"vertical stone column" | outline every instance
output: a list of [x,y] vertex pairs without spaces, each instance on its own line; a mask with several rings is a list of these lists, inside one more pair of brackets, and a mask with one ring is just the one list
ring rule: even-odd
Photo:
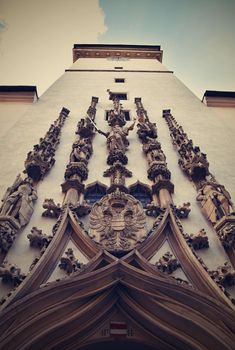
[[207,160],[206,154],[202,153],[199,147],[193,145],[193,141],[189,139],[182,126],[180,126],[172,115],[170,109],[166,110],[163,110],[163,117],[166,121],[168,125],[173,143],[179,155],[179,165],[193,183],[197,191],[197,200],[200,204],[203,212],[208,220],[213,226],[233,265],[235,268],[235,209],[230,195],[223,185],[219,184],[209,170],[209,164]]
[[171,195],[174,190],[174,186],[170,180],[171,174],[167,167],[166,158],[161,148],[161,144],[157,139],[157,131],[156,124],[150,122],[146,111],[144,108],[140,98],[135,98],[135,102],[137,109],[138,122],[137,126],[138,130],[137,132],[138,136],[142,143],[142,147],[147,159],[149,168],[148,169],[148,178],[153,182],[152,191],[153,201],[152,205],[156,207],[158,206],[162,209],[167,207],[172,204],[172,199]]
[[76,133],[78,135],[78,139],[73,143],[71,152],[69,162],[66,168],[65,175],[65,181],[62,185],[62,190],[65,194],[64,203],[62,204],[71,204],[76,210],[77,215],[80,216],[87,214],[89,210],[89,206],[85,203],[83,194],[84,192],[84,186],[83,181],[87,180],[88,174],[88,162],[93,152],[92,142],[95,132],[95,126],[94,122],[96,111],[96,105],[98,102],[98,97],[92,97],[91,103],[89,107],[87,112],[87,116],[81,119],[78,123]]

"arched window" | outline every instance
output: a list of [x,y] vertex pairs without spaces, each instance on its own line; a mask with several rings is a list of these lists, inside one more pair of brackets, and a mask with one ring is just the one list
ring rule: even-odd
[[94,183],[87,185],[86,188],[84,197],[86,201],[87,201],[91,204],[93,204],[98,201],[105,195],[107,190],[107,186],[99,182],[94,182]]
[[130,186],[129,187],[129,193],[138,200],[140,201],[144,209],[147,205],[148,204],[152,201],[151,188],[148,186],[138,181],[136,183]]

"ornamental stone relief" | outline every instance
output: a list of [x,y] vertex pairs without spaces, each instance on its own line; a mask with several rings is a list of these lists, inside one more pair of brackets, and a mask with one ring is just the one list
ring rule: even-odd
[[134,248],[138,242],[142,241],[147,235],[145,224],[146,221],[144,212],[140,202],[130,195],[116,189],[116,191],[105,196],[98,202],[94,204],[90,214],[90,235],[95,241],[103,245],[104,248],[112,252],[117,252],[128,251]]

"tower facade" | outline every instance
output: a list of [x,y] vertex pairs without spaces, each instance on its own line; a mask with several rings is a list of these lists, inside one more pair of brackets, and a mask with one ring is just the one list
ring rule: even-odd
[[123,45],[75,45],[73,49],[73,64],[23,116],[2,137],[0,144],[4,151],[1,157],[2,171],[2,206],[0,210],[1,288],[2,303],[0,316],[1,334],[0,349],[101,349],[134,346],[138,349],[230,349],[234,348],[235,218],[233,203],[235,183],[233,163],[234,108],[225,108],[223,117],[212,107],[208,107],[200,101],[162,63],[163,52],[159,46]]

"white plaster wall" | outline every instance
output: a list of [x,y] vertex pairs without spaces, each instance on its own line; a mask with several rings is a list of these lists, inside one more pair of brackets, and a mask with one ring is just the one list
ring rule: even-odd
[[[31,104],[27,103],[7,102],[0,102],[0,138],[5,134],[7,133],[10,128],[14,127],[14,124],[18,121],[16,120],[20,119],[30,106]],[[3,151],[2,149],[1,152]]]
[[[56,153],[56,164],[42,182],[38,186],[38,199],[31,221],[18,237],[8,256],[8,260],[17,263],[26,273],[33,258],[37,253],[30,250],[27,235],[33,226],[40,228],[46,233],[50,233],[55,220],[41,217],[43,198],[54,198],[56,202],[62,202],[63,198],[60,185],[63,181],[64,172],[75,136],[76,125],[79,119],[85,115],[91,100],[91,96],[99,97],[96,118],[97,126],[104,131],[108,131],[108,125],[104,118],[105,110],[112,108],[112,103],[109,99],[107,89],[118,92],[127,92],[128,100],[122,102],[124,109],[131,109],[131,118],[136,117],[134,99],[141,96],[144,107],[148,112],[150,120],[157,123],[159,138],[166,156],[169,169],[172,173],[172,181],[175,185],[174,202],[178,205],[190,200],[192,209],[189,219],[184,221],[185,230],[189,233],[194,233],[204,227],[208,233],[211,248],[198,253],[211,269],[223,263],[227,258],[214,232],[204,218],[196,201],[196,193],[193,186],[182,172],[178,165],[178,157],[176,152],[173,148],[166,123],[162,116],[162,109],[170,108],[173,115],[192,139],[195,145],[199,145],[202,151],[207,153],[211,171],[235,199],[235,177],[234,154],[235,148],[234,141],[235,129],[234,116],[226,113],[222,117],[213,109],[207,107],[171,73],[107,72],[75,72],[67,72],[50,87],[41,97],[39,101],[32,105],[7,133],[0,138],[1,195],[7,187],[12,184],[16,176],[23,168],[23,164],[27,153],[40,138],[44,136],[50,125],[57,117],[62,107],[68,108],[71,112],[62,130],[61,142]],[[127,166],[133,173],[133,177],[127,180],[127,186],[139,180],[151,184],[147,177],[147,163],[142,153],[141,145],[137,137],[136,129],[129,134],[130,147],[127,153],[129,161]],[[106,163],[107,154],[105,137],[97,133],[94,139],[94,153],[89,164],[89,177],[86,183],[91,183],[98,180],[109,186],[109,179],[102,176],[103,172],[108,167]],[[126,63],[134,69],[142,62],[152,70],[152,64],[156,64],[155,70],[160,70],[161,64],[156,60],[133,60],[133,67],[131,61],[121,61],[125,67]],[[83,65],[94,69],[93,59],[80,59],[73,66]],[[126,79],[125,84],[114,84],[114,77],[122,77]],[[105,60],[106,68],[116,63]],[[101,59],[97,59],[96,65],[103,64]]]

